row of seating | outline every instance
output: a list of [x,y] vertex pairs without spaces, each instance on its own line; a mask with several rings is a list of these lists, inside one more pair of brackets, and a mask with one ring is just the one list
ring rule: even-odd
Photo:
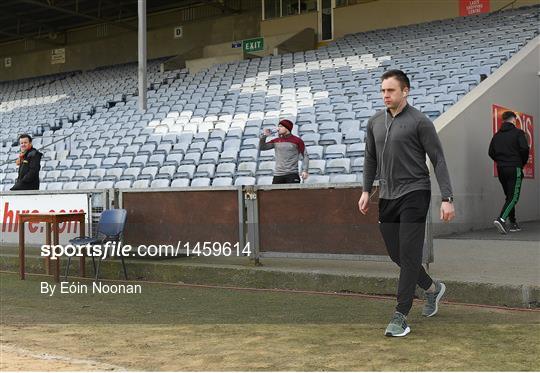
[[[94,181],[111,181],[149,179],[166,179],[207,177],[211,178],[218,177],[261,176],[272,176],[275,165],[274,161],[253,162],[247,161],[238,163],[202,164],[197,166],[192,164],[175,164],[167,163],[163,165],[148,163],[144,166],[117,167],[107,168],[81,168],[77,169],[71,168],[48,170],[40,171],[40,180],[47,182]],[[345,174],[363,171],[364,157],[355,158],[317,159],[310,161],[308,170],[310,174]],[[17,177],[17,172],[3,173],[0,184],[13,184]]]
[[[65,190],[88,190],[117,188],[115,189],[148,188],[187,187],[226,186],[257,185],[271,185],[273,176],[260,176],[256,177],[246,176],[239,176],[235,178],[231,177],[216,177],[212,179],[207,177],[168,179],[156,179],[152,180],[148,179],[128,180],[113,181],[109,180],[103,181],[90,181],[50,182],[44,182],[40,183],[40,190],[48,190],[52,191]],[[310,184],[345,183],[362,183],[362,174],[350,174],[314,175],[309,176],[305,183]],[[5,184],[0,184],[0,191],[8,191],[11,185]]]

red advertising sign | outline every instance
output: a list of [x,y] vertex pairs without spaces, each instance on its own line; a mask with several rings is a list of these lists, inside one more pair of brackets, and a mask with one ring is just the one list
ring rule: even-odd
[[[534,131],[533,116],[523,113],[494,104],[492,107],[492,114],[493,122],[492,129],[494,134],[499,130],[502,125],[502,113],[509,110],[514,112],[517,116],[516,127],[521,129],[525,132],[530,150],[529,155],[529,160],[523,169],[524,173],[524,178],[534,179],[534,169],[535,171],[534,158],[535,151],[534,146]],[[498,176],[496,165],[494,162],[494,177]]]
[[484,13],[488,13],[490,10],[490,0],[460,0],[459,7],[460,5],[460,16],[467,16]]

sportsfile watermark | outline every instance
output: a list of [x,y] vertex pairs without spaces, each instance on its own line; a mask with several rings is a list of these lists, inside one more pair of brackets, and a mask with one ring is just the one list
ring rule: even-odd
[[41,257],[50,257],[53,261],[62,256],[73,257],[95,257],[103,259],[110,257],[175,257],[180,255],[209,257],[214,256],[223,256],[227,257],[234,256],[251,256],[251,250],[249,242],[243,245],[238,242],[186,242],[178,241],[176,246],[171,244],[147,245],[143,245],[133,246],[128,244],[124,244],[120,241],[110,241],[103,244],[93,245],[89,243],[84,245],[42,245],[40,253]]

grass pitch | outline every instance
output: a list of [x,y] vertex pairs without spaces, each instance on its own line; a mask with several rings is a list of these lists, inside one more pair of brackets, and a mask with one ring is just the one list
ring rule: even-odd
[[142,283],[142,294],[56,294],[51,297],[40,293],[40,281],[50,281],[49,277],[33,276],[20,282],[15,274],[1,273],[0,278],[1,370],[208,370],[212,371],[235,370],[338,370],[342,371],[383,370],[521,370],[538,370],[540,366],[540,312],[511,311],[443,304],[435,317],[427,319],[420,316],[422,302],[416,302],[408,318],[412,331],[408,337],[396,339],[384,337],[383,333],[394,307],[394,300],[324,295],[183,287],[170,285]]

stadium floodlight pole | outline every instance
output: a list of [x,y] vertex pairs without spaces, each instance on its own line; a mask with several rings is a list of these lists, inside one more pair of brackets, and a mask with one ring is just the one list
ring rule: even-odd
[[146,18],[146,0],[138,0],[138,79],[139,95],[138,106],[140,111],[146,111],[147,107],[147,41]]

